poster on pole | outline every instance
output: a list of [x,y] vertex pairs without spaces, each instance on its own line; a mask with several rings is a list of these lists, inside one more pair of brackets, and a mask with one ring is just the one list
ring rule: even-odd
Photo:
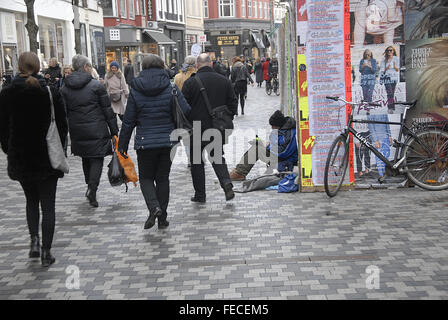
[[194,57],[198,57],[201,53],[202,49],[202,46],[201,45],[196,43],[197,44],[193,44],[191,50],[191,55],[196,56]]
[[328,151],[335,137],[340,134],[345,126],[346,118],[346,110],[345,106],[325,98],[327,96],[337,96],[345,98],[346,94],[346,65],[345,60],[347,51],[345,47],[345,9],[349,2],[343,0],[333,1],[307,0],[307,11],[308,23],[306,53],[309,115],[309,136],[314,138],[314,145],[312,151],[312,181],[315,186],[323,185],[325,165]]

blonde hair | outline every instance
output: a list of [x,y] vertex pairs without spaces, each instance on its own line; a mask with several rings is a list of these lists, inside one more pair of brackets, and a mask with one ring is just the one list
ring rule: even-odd
[[21,77],[27,78],[26,83],[29,86],[35,87],[39,87],[39,81],[35,77],[31,76],[38,73],[40,69],[40,62],[38,57],[35,53],[31,52],[24,52],[19,56],[18,65]]
[[448,50],[448,39],[441,39],[433,43],[419,47],[420,48],[431,48],[431,53],[427,61],[427,65],[419,77],[417,87],[417,95],[420,105],[425,106],[425,109],[431,109],[435,107],[442,107],[448,104],[448,72],[441,70],[447,70],[448,66],[448,58],[447,54]]

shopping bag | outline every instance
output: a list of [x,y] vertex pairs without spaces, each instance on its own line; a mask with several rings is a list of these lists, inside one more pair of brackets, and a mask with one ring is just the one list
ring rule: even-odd
[[135,187],[137,186],[138,178],[137,172],[136,172],[134,164],[129,156],[125,153],[121,154],[118,150],[118,137],[114,137],[115,142],[114,147],[114,154],[116,154],[120,164],[124,171],[125,177],[125,183],[132,182],[134,182],[133,183]]
[[108,166],[108,176],[111,186],[116,187],[114,186],[119,186],[126,182],[126,178],[124,170],[120,163],[116,152],[114,152],[112,156],[112,158]]
[[298,190],[298,186],[299,185],[295,184],[295,178],[298,177],[294,174],[290,174],[286,176],[285,177],[285,178],[280,181],[278,185],[278,193],[284,193],[297,192]]

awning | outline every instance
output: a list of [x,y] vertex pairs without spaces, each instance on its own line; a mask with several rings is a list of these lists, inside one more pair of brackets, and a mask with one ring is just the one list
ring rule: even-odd
[[176,42],[171,39],[163,33],[161,32],[150,30],[145,29],[143,32],[147,34],[149,36],[156,42],[160,45],[176,45]]
[[251,34],[256,44],[259,49],[264,49],[265,47],[263,42],[261,33],[258,31],[251,31]]

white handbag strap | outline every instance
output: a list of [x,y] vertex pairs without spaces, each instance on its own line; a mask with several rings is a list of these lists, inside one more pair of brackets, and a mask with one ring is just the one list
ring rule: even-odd
[[47,91],[48,89],[50,99],[51,107],[51,120],[52,122],[55,121],[55,114],[54,110],[53,97],[50,89],[48,85],[47,87]]

